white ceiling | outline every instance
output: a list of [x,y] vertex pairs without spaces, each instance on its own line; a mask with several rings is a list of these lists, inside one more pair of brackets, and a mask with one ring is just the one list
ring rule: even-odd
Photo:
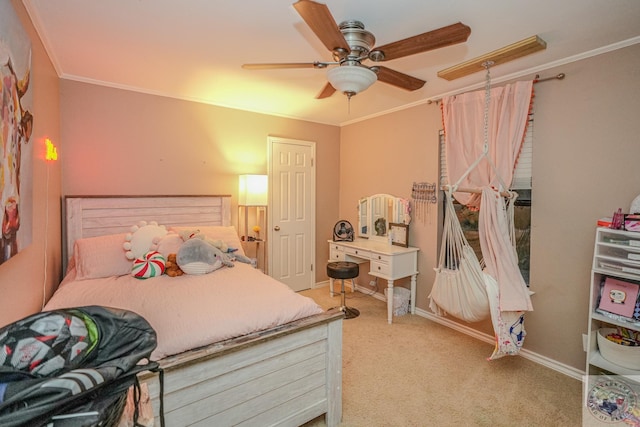
[[535,35],[547,42],[546,50],[491,68],[494,83],[516,77],[531,77],[540,70],[598,53],[640,42],[640,0],[449,0],[324,0],[337,22],[351,19],[361,20],[374,35],[379,46],[458,22],[471,26],[471,35],[465,43],[382,63],[388,67],[427,81],[422,89],[410,92],[379,82],[351,99],[350,106],[345,96],[339,93],[321,101],[314,98],[326,84],[326,69],[241,70],[242,63],[332,61],[331,55],[291,5],[295,0],[23,0],[60,77],[75,80],[240,109],[338,125],[424,102],[431,98],[479,87],[485,81],[483,72],[452,81],[437,78],[437,71]]

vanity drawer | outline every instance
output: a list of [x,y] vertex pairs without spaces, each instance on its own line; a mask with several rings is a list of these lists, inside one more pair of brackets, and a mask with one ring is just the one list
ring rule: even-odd
[[337,261],[344,261],[345,259],[345,254],[341,247],[337,249],[333,247],[335,246],[331,246],[330,251],[330,261],[334,262]]
[[328,247],[330,247],[330,251],[344,251],[344,246],[342,246],[338,244],[333,243]]
[[371,273],[375,273],[380,274],[386,276],[390,276],[390,267],[388,263],[381,262],[374,260],[372,260],[370,264],[370,269]]
[[391,256],[376,253],[372,253],[370,258],[372,261],[376,261],[380,263],[388,264],[391,260]]
[[357,258],[361,258],[368,259],[371,257],[371,253],[368,251],[360,249],[348,247],[344,247],[344,254],[349,255]]

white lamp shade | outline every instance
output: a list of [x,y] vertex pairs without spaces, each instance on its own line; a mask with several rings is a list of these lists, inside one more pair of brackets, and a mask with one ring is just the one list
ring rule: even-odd
[[358,66],[341,66],[328,70],[327,77],[332,86],[337,90],[343,93],[350,94],[356,94],[367,89],[369,87],[377,80],[377,74],[366,67]]
[[268,184],[267,175],[239,175],[239,192],[238,205],[243,206],[267,206],[267,200]]

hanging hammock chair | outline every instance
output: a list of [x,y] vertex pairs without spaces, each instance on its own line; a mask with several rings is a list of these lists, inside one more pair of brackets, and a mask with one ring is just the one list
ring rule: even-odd
[[487,72],[485,91],[484,120],[483,126],[484,140],[483,152],[467,169],[454,185],[449,185],[445,195],[445,218],[439,262],[436,272],[436,276],[430,297],[430,307],[433,312],[441,316],[447,314],[468,322],[475,322],[485,319],[490,313],[489,299],[487,293],[483,269],[473,249],[468,242],[464,234],[456,214],[453,202],[453,194],[458,188],[458,184],[463,181],[472,170],[484,159],[488,160],[495,172],[496,167],[488,154],[488,120],[490,96],[490,89],[489,62],[486,66]]
[[489,303],[485,283],[484,273],[473,249],[465,237],[454,208],[452,193],[452,189],[446,191],[444,226],[439,261],[436,271],[436,277],[430,296],[430,307],[433,312],[441,316],[448,314],[468,322],[476,322],[487,318],[490,313]]

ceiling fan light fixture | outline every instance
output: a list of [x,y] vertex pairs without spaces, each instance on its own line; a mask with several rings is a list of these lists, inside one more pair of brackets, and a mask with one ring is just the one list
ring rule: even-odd
[[373,84],[377,79],[376,73],[366,67],[360,66],[341,66],[328,70],[327,75],[328,80],[334,88],[350,97],[365,90]]

